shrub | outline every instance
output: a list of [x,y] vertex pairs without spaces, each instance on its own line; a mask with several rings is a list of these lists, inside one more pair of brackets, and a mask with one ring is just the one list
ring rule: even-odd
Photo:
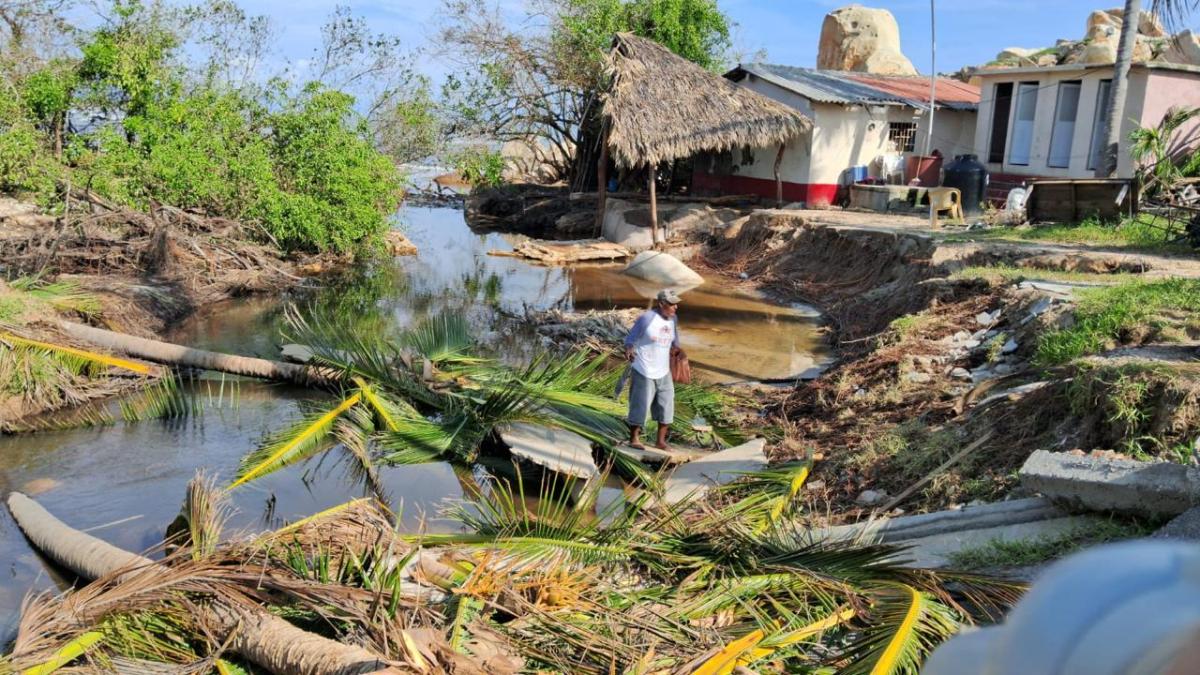
[[505,159],[500,152],[481,147],[470,147],[456,153],[451,157],[451,161],[456,170],[463,179],[474,187],[489,187],[498,185],[503,182],[503,174],[505,167]]
[[314,84],[306,88],[303,94],[270,120],[272,153],[281,190],[291,196],[276,198],[262,219],[268,230],[286,248],[299,248],[314,244],[321,249],[348,250],[359,244],[375,241],[388,227],[387,218],[401,199],[402,179],[394,163],[374,148],[365,122],[354,114],[352,96]]

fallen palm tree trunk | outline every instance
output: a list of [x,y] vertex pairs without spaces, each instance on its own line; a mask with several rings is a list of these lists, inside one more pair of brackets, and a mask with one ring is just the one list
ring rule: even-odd
[[331,380],[332,373],[321,369],[259,358],[224,354],[130,335],[67,321],[59,321],[58,325],[68,336],[111,350],[162,364],[210,370],[232,374],[292,382],[306,385]]
[[[283,619],[256,608],[234,607],[216,600],[207,607],[205,622],[216,628],[217,637],[223,642],[228,640],[228,649],[270,672],[286,675],[306,675],[310,674],[349,675],[382,671],[400,672],[367,650],[328,639],[300,629]],[[15,521],[36,548],[57,563],[82,577],[93,579],[124,570],[130,575],[159,565],[146,557],[125,551],[68,526],[24,494],[13,492],[8,499],[8,505]]]

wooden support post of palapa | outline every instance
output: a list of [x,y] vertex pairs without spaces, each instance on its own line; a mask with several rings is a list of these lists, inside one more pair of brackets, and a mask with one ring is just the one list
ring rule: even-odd
[[990,431],[948,459],[930,472],[926,476],[903,491],[884,506],[881,510],[884,514],[890,511],[901,503],[915,492],[923,487],[938,475],[958,462],[990,440],[992,434]]
[[652,241],[655,248],[658,248],[660,242],[657,207],[656,184],[656,165],[652,163],[649,167],[649,185],[650,207],[650,214],[652,234]]
[[597,170],[598,191],[597,211],[595,233],[595,237],[601,238],[606,206],[607,192],[608,137],[608,124],[604,121],[601,137],[601,144]]
[[783,190],[780,169],[786,147],[786,143],[781,143],[778,150],[774,165],[774,175],[776,191],[776,208],[783,207]]

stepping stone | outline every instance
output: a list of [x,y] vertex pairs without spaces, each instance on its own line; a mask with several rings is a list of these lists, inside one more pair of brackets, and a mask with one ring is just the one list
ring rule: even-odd
[[591,442],[578,434],[565,430],[525,423],[514,423],[499,429],[499,434],[503,442],[508,445],[513,455],[535,463],[553,471],[588,480],[600,472],[593,459]]
[[665,464],[669,465],[682,464],[708,455],[696,449],[673,447],[667,450],[663,450],[653,446],[646,446],[643,450],[623,444],[616,446],[617,450],[641,462],[651,464]]
[[738,479],[743,473],[764,470],[768,464],[764,452],[766,439],[758,438],[733,448],[710,454],[681,466],[665,481],[663,498],[667,504],[675,504],[685,500],[701,498],[712,487],[728,483]]

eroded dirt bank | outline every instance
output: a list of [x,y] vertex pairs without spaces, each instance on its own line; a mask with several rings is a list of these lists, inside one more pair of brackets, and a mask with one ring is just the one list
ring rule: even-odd
[[61,332],[56,321],[66,319],[145,337],[157,337],[181,319],[231,297],[260,293],[275,293],[306,284],[306,278],[338,269],[351,260],[335,255],[285,255],[250,225],[162,206],[145,213],[112,205],[93,195],[80,192],[63,216],[41,214],[34,205],[0,198],[0,268],[11,283],[0,282],[0,326],[5,336],[3,346],[6,357],[0,360],[0,429],[19,429],[24,419],[141,386],[154,375],[114,367],[107,369],[40,344],[87,349]]
[[[742,224],[714,234],[706,253],[691,263],[711,273],[736,275],[784,299],[808,302],[825,311],[837,362],[821,377],[785,390],[757,389],[764,425],[777,431],[772,460],[816,459],[807,492],[812,508],[843,518],[886,505],[924,478],[933,478],[894,505],[899,511],[931,510],[979,500],[991,501],[1019,491],[1015,471],[1035,449],[1131,454],[1140,458],[1178,461],[1200,429],[1200,381],[1195,368],[1179,359],[1146,359],[1140,346],[1168,341],[1180,345],[1171,353],[1190,354],[1200,332],[1195,316],[1182,312],[1114,333],[1093,355],[1055,361],[1044,344],[1077,324],[1075,287],[1060,284],[1062,273],[1086,272],[1086,287],[1135,278],[1158,263],[1084,250],[1061,251],[1051,255],[1037,249],[950,247],[921,232],[842,224],[854,216],[845,212],[836,224],[820,212],[758,211]],[[1007,275],[992,275],[979,266],[1009,269]],[[1192,269],[1194,260],[1176,263]]]

